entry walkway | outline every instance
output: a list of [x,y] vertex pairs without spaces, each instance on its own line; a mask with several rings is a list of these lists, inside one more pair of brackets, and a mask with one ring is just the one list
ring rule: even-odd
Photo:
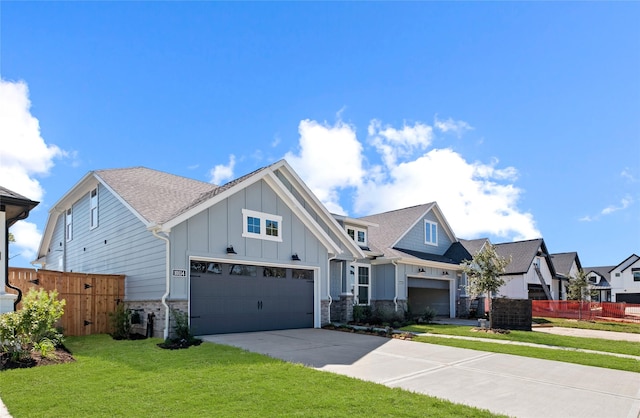
[[516,417],[526,417],[637,418],[640,414],[640,374],[629,372],[530,358],[356,334],[318,329],[302,329],[239,334],[214,335],[202,337],[205,341],[234,346],[314,368],[404,389]]

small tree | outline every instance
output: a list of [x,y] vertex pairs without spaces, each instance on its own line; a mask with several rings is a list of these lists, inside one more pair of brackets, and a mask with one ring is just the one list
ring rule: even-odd
[[570,300],[575,300],[580,301],[579,316],[579,320],[582,320],[581,316],[583,304],[584,301],[589,301],[593,293],[587,275],[583,270],[579,270],[578,273],[568,278],[567,293],[567,298]]
[[494,246],[487,242],[480,251],[476,253],[471,261],[467,260],[463,261],[463,270],[466,274],[468,278],[467,290],[471,296],[476,297],[486,293],[489,300],[489,327],[492,328],[492,313],[493,309],[492,298],[492,294],[496,293],[500,287],[504,285],[505,281],[502,275],[505,271],[506,266],[511,262],[511,257],[505,258],[497,254]]

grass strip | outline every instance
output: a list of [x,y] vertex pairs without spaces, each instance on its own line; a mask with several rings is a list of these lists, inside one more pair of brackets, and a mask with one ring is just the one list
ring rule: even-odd
[[596,354],[572,351],[504,344],[480,341],[474,341],[433,336],[417,336],[412,340],[420,342],[462,348],[527,357],[558,361],[583,365],[599,367],[640,373],[640,361],[627,358],[623,358],[602,354]]
[[547,324],[560,327],[608,331],[613,332],[622,332],[640,334],[640,323],[609,322],[578,320],[565,319],[561,318],[546,318],[534,317],[533,322],[540,324]]
[[472,331],[473,327],[456,325],[428,324],[426,325],[413,325],[401,329],[405,331],[460,336],[476,338],[483,338],[523,342],[537,344],[590,350],[631,355],[640,356],[640,344],[634,342],[624,341],[617,341],[594,338],[588,338],[548,334],[529,331],[521,331],[513,330],[506,334],[496,334]]
[[280,416],[349,417],[353,416],[410,417],[493,417],[490,412],[434,398],[330,373],[319,371],[230,347],[208,343],[182,350],[162,350],[155,345],[161,340],[115,341],[105,334],[83,337],[69,337],[66,344],[78,361],[74,363],[0,372],[0,395],[14,418],[55,416],[76,417],[129,416],[133,417],[256,416]]

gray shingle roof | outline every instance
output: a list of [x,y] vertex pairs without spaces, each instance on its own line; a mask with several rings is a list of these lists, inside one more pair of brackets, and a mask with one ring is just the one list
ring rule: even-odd
[[572,266],[575,260],[578,269],[582,268],[581,267],[577,252],[567,252],[565,253],[556,253],[551,255],[552,262],[557,273],[568,277]]
[[216,190],[216,185],[171,174],[143,167],[100,170],[93,172],[100,178],[136,211],[150,223],[155,223],[159,224],[171,219],[185,207],[204,194]]
[[[495,244],[497,254],[506,258],[511,257],[512,259],[510,264],[506,266],[505,273],[507,275],[518,274],[523,274],[528,271],[538,251],[542,246],[542,252],[547,252],[542,238],[530,240],[513,242],[507,243]],[[550,269],[554,269],[552,265],[549,265]]]
[[482,247],[489,240],[485,238],[470,240],[459,239],[458,242],[454,242],[445,253],[444,256],[449,258],[457,262],[457,263],[461,263],[466,260],[470,261],[473,257]]
[[616,266],[596,266],[594,267],[584,267],[583,270],[585,274],[589,274],[590,272],[594,272],[599,275],[606,280],[609,281],[611,276],[610,273]]
[[369,232],[368,240],[371,247],[386,253],[386,250],[390,248],[416,221],[434,205],[435,202],[424,204],[363,217],[360,219],[375,223],[380,226],[369,228]]

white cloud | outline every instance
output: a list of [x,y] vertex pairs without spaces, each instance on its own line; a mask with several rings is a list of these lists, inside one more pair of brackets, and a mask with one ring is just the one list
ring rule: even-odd
[[44,191],[35,176],[47,175],[54,164],[54,158],[68,155],[55,145],[48,145],[41,136],[39,122],[30,112],[31,103],[28,96],[28,87],[23,81],[13,82],[0,79],[0,178],[4,187],[37,201],[42,199]]
[[619,206],[613,205],[611,205],[603,209],[601,212],[602,215],[608,215],[617,211],[623,210],[629,207],[633,202],[633,200],[631,196],[628,195],[621,199]]
[[357,139],[354,127],[339,120],[334,125],[308,120],[302,120],[299,125],[300,138],[299,143],[300,148],[298,153],[289,152],[284,156],[290,164],[305,181],[307,185],[326,206],[331,212],[343,214],[345,212],[340,203],[339,190],[359,186],[365,174],[362,167],[363,162],[362,145]]
[[319,198],[333,212],[346,213],[340,205],[340,191],[348,187],[354,188],[355,196],[353,210],[355,217],[429,202],[437,201],[455,232],[460,237],[469,238],[490,235],[511,239],[527,239],[541,236],[530,213],[522,211],[516,206],[523,191],[513,184],[518,174],[514,167],[497,168],[498,160],[486,163],[466,161],[461,155],[450,149],[427,149],[433,141],[433,128],[420,122],[397,129],[373,119],[368,128],[368,142],[385,163],[364,168],[366,160],[362,143],[356,136],[356,128],[339,121],[333,127],[306,119],[300,123],[300,153],[288,153],[285,157]]
[[437,115],[434,118],[434,127],[438,130],[444,133],[450,132],[455,133],[460,138],[464,132],[475,129],[471,125],[464,121],[456,121],[449,117],[447,120],[440,120]]
[[229,163],[226,165],[221,164],[216,166],[210,170],[210,174],[211,178],[210,182],[217,185],[220,185],[227,181],[233,179],[234,175],[233,171],[236,163],[235,155],[231,154],[229,158]]
[[637,180],[634,176],[632,172],[629,168],[624,168],[622,172],[621,171],[620,176],[626,179],[630,182],[635,183]]
[[26,221],[18,221],[10,228],[16,242],[9,244],[16,249],[11,251],[11,257],[17,256],[19,255],[28,260],[34,260],[41,240],[41,231],[38,230],[36,224]]
[[[55,158],[71,156],[74,160],[77,155],[67,153],[55,145],[47,144],[41,136],[39,120],[30,113],[31,104],[27,84],[22,81],[14,82],[0,79],[0,181],[2,186],[35,201],[41,201],[45,192],[36,177],[47,175],[53,166]],[[27,260],[31,260],[35,257],[41,237],[41,233],[35,224],[27,221],[20,221],[12,226],[12,232],[17,242],[11,244],[12,249],[11,256],[19,255]]]
[[389,167],[393,166],[397,163],[398,159],[410,157],[414,151],[426,149],[431,143],[433,139],[433,131],[432,127],[418,122],[413,126],[407,126],[406,124],[399,130],[387,125],[383,127],[380,121],[374,119],[370,123],[368,129],[369,141],[381,155],[385,165]]

